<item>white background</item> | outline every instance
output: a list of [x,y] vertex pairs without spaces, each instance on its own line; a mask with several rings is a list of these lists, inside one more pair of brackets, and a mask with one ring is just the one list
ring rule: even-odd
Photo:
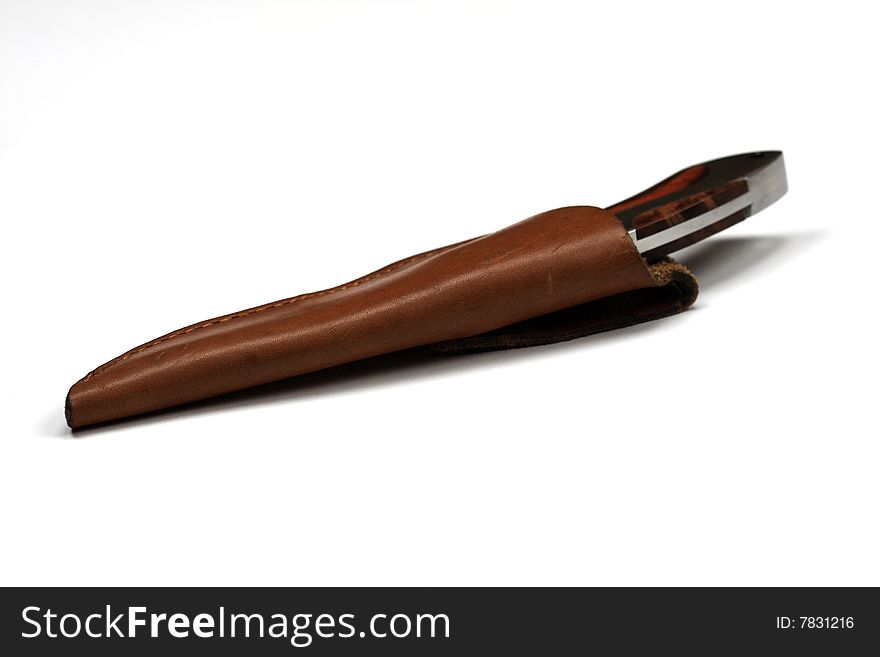
[[[216,585],[691,585],[878,585],[877,276],[878,49],[871,3],[539,2],[344,1],[284,2],[14,2],[0,1],[0,203],[3,309],[0,580],[3,584]],[[75,379],[134,345],[190,322],[350,280],[400,257],[487,232],[549,208],[572,204],[609,205],[690,164],[742,151],[784,149],[791,192],[767,211],[680,256],[703,280],[695,309],[657,323],[558,345],[316,378],[227,404],[186,410],[72,435],[63,422],[63,397]]]

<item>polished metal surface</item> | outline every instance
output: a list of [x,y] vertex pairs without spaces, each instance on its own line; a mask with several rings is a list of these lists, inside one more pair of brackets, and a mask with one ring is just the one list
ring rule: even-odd
[[746,177],[749,187],[749,195],[753,200],[750,215],[756,214],[782,197],[787,191],[787,181],[783,154],[780,152],[777,157],[770,161],[767,166],[757,170]]
[[674,225],[659,232],[640,239],[634,235],[635,231],[629,231],[640,253],[647,253],[714,224],[753,204],[752,193],[738,197],[727,203],[680,224]]

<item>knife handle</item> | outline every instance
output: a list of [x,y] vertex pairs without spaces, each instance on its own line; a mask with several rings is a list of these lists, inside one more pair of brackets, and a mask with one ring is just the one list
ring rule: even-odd
[[617,216],[627,229],[641,254],[648,260],[654,260],[699,241],[745,219],[775,200],[785,192],[785,176],[781,153],[777,151],[765,151],[734,156],[692,166],[678,172],[632,197],[606,208]]
[[678,172],[649,188],[627,199],[607,208],[611,212],[616,213],[646,204],[651,201],[665,197],[677,192],[683,191],[700,179],[705,175],[706,164],[698,164]]

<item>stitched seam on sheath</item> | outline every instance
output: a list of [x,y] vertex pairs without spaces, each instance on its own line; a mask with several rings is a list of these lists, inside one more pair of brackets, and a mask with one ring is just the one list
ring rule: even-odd
[[458,245],[454,244],[449,246],[437,249],[413,256],[376,272],[342,285],[317,292],[307,293],[255,308],[226,316],[174,332],[130,351],[110,361],[88,374],[82,381],[88,381],[131,357],[174,338],[191,333],[195,331],[232,320],[256,314],[260,312],[288,305],[310,298],[323,296],[349,289],[396,271],[407,265]]

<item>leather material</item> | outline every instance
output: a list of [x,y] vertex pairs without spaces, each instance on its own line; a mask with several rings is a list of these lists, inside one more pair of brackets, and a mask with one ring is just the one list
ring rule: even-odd
[[667,317],[683,311],[693,304],[698,294],[698,282],[692,273],[682,264],[667,258],[648,266],[657,285],[614,295],[554,312],[475,336],[437,343],[427,347],[432,351],[444,354],[461,354],[544,345],[560,342]]
[[[471,350],[466,341],[477,337],[479,349],[522,345],[500,341],[496,332],[508,326],[522,332],[522,322],[634,291],[669,287],[670,281],[646,265],[615,215],[596,207],[578,206],[557,209],[534,216],[495,233],[413,256],[339,287],[286,299],[188,326],[141,345],[94,370],[71,388],[65,405],[68,424],[74,428],[119,419],[198,400],[385,353],[428,345],[444,351]],[[532,341],[532,345],[577,336],[570,331],[550,336]],[[639,316],[647,301],[625,311],[625,322]],[[687,306],[679,300],[662,304],[667,314]],[[652,318],[649,310],[640,321]]]

